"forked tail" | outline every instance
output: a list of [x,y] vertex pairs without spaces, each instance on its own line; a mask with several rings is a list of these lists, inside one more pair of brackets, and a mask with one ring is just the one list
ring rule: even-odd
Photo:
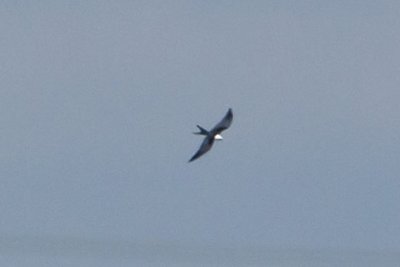
[[208,134],[209,136],[209,132],[205,129],[198,125],[196,126],[198,127],[200,131],[198,132],[194,132],[194,134],[203,135],[207,136]]

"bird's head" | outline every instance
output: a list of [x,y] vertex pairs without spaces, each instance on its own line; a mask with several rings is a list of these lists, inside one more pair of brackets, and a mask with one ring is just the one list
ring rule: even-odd
[[214,136],[214,139],[219,141],[224,139],[223,138],[220,134],[218,134]]

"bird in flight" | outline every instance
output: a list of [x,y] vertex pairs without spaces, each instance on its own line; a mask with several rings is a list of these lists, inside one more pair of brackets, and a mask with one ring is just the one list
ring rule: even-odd
[[232,122],[233,118],[233,116],[232,109],[230,108],[222,120],[217,124],[209,131],[205,130],[205,129],[198,125],[196,126],[198,127],[200,131],[193,134],[204,135],[205,137],[200,147],[197,152],[193,155],[189,162],[191,162],[195,160],[210,150],[214,142],[214,140],[221,140],[223,139],[220,133],[225,130],[229,128]]

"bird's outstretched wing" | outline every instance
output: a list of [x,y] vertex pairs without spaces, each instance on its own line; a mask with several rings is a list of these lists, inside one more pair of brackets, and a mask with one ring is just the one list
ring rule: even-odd
[[233,115],[232,110],[230,107],[228,111],[222,120],[217,124],[214,127],[210,132],[214,135],[218,134],[223,131],[229,128],[231,124],[233,119]]
[[214,142],[214,138],[210,136],[206,136],[208,137],[205,137],[200,147],[196,153],[195,153],[189,161],[190,162],[198,158],[210,150]]

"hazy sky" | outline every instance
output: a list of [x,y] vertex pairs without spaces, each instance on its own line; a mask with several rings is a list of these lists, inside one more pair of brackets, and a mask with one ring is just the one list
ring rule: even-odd
[[[227,247],[322,248],[388,250],[400,251],[400,1],[311,1],[2,1],[0,5],[0,197],[0,235],[17,236],[52,236],[131,240],[135,242],[153,242]],[[234,111],[234,123],[210,153],[191,163],[186,163],[201,143],[201,138],[192,134],[197,123],[208,129],[221,119],[229,107]]]

